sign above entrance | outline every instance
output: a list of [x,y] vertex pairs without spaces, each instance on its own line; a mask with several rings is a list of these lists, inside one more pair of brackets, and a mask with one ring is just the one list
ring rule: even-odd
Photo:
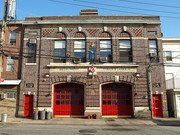
[[90,67],[89,64],[83,63],[85,64],[80,64],[76,65],[72,64],[56,65],[57,64],[48,65],[46,66],[50,68],[50,72],[52,73],[53,72],[64,72],[62,73],[69,72],[67,73],[72,72],[84,72],[88,73],[90,70],[91,74],[92,72],[95,73],[95,72],[98,73],[117,72],[115,73],[120,72],[127,72],[136,73],[137,71],[137,69],[138,65],[126,65],[116,64],[100,65],[93,65],[93,63]]

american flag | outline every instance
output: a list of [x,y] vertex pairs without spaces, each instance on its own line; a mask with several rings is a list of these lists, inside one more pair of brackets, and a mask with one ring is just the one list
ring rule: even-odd
[[95,71],[94,65],[92,63],[90,67],[90,72],[94,73]]

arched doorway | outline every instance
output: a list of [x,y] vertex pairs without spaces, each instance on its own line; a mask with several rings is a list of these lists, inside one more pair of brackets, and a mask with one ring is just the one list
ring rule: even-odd
[[108,83],[110,84],[106,84],[102,85],[102,116],[133,116],[133,108],[132,91],[132,85],[124,83]]
[[53,114],[56,115],[67,115],[72,116],[70,115],[79,116],[83,116],[84,114],[84,86],[82,84],[70,83],[61,83],[63,84],[58,84],[54,86],[54,97]]

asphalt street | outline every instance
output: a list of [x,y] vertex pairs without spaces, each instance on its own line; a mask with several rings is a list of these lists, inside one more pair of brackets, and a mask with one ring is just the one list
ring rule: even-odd
[[67,125],[50,125],[30,124],[26,124],[22,125],[14,124],[10,124],[6,125],[6,124],[0,126],[0,135],[163,135],[180,135],[180,128],[177,126],[151,126],[141,126],[143,125],[135,126],[86,126],[78,125],[73,126]]

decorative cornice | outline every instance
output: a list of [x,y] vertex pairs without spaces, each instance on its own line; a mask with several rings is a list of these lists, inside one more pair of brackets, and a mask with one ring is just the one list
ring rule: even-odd
[[160,20],[52,20],[40,21],[36,20],[38,21],[23,21],[22,24],[25,25],[44,25],[59,24],[93,24],[91,23],[96,24],[161,24]]

